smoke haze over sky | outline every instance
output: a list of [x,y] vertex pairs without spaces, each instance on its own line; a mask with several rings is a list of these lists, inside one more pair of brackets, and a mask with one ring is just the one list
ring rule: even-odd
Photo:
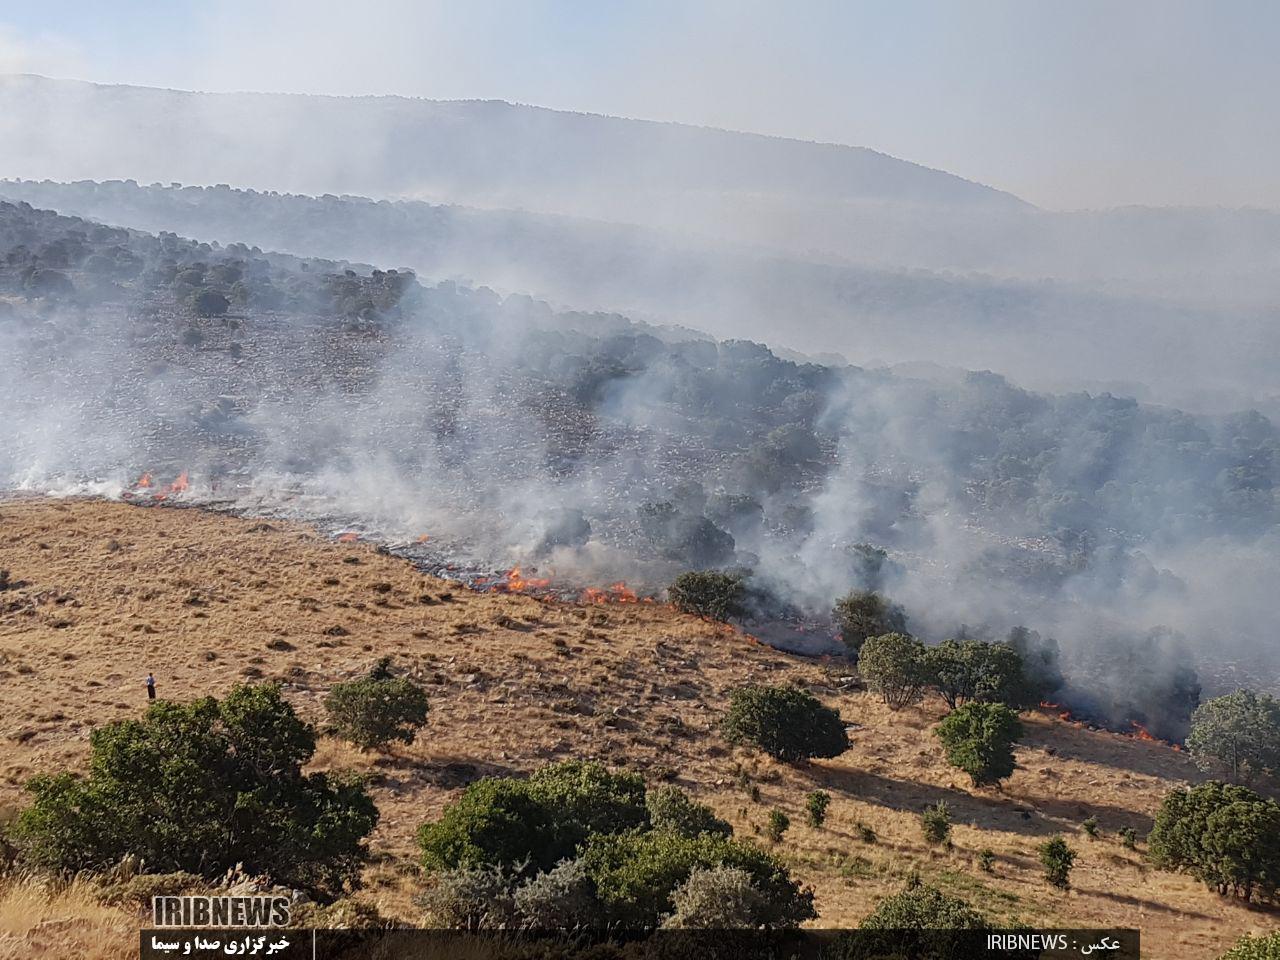
[[0,6],[0,72],[27,72],[97,81],[219,91],[245,90],[511,100],[565,109],[700,124],[870,147],[1009,191],[1044,207],[1068,209],[1137,203],[1280,207],[1280,118],[1270,101],[1280,82],[1280,62],[1274,56],[1280,7],[1266,2],[916,2],[780,4],[742,0],[694,3],[594,4],[552,0],[525,3],[369,2],[101,3],[64,1]]

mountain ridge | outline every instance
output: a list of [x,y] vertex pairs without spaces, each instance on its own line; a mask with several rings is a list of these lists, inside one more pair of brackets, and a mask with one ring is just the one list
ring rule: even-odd
[[[658,159],[661,173],[672,177],[677,162],[696,173],[682,189],[780,190],[785,194],[909,200],[931,203],[983,203],[1003,208],[1029,206],[1025,201],[996,188],[862,146],[819,142],[665,121],[620,117],[493,100],[436,100],[396,96],[343,97],[315,94],[217,93],[55,79],[32,74],[0,75],[0,97],[40,104],[24,116],[21,103],[7,105],[10,127],[37,131],[35,140],[47,139],[51,115],[88,105],[76,101],[93,100],[92,111],[72,125],[82,137],[95,132],[104,98],[146,98],[146,109],[198,105],[243,107],[245,101],[291,112],[294,122],[338,124],[349,133],[369,120],[347,116],[351,109],[372,106],[398,127],[385,132],[399,146],[426,145],[459,147],[461,133],[472,159],[486,160],[488,150],[502,150],[502,169],[524,171],[555,161],[564,163],[563,145],[580,149],[597,144],[609,162],[596,168],[600,185],[616,184],[645,170],[632,161]],[[482,125],[500,123],[498,143],[487,142]],[[336,136],[325,146],[340,153],[353,144]],[[174,138],[167,144],[171,152],[182,153],[186,140]],[[164,124],[181,126],[184,118],[171,113],[163,118]],[[521,149],[508,149],[501,136],[515,137]],[[137,136],[123,147],[140,147],[145,139]],[[171,179],[211,182],[198,177],[174,175]],[[13,161],[0,150],[0,170]],[[394,185],[389,182],[373,192],[385,193]],[[107,117],[108,123],[130,120],[126,117]],[[675,151],[665,164],[659,154]],[[135,133],[147,130],[144,123],[135,124]],[[192,118],[207,123],[213,114]]]

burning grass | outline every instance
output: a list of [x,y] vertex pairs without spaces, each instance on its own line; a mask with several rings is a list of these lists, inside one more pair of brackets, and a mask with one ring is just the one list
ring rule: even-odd
[[[1040,709],[1055,717],[1064,723],[1083,729],[1107,729],[1106,727],[1091,720],[1074,715],[1071,710],[1058,703],[1043,701],[1039,703]],[[1129,720],[1127,729],[1110,731],[1139,740],[1162,745],[1176,752],[1181,752],[1185,749],[1182,744],[1154,736],[1145,725],[1136,720]]]
[[[604,603],[551,602],[529,595],[536,571],[508,570],[499,589],[479,593],[427,575],[361,541],[340,544],[304,526],[239,519],[195,510],[139,509],[117,502],[25,500],[0,503],[0,563],[20,586],[7,591],[0,626],[0,804],[23,803],[22,784],[34,773],[82,767],[88,755],[88,733],[98,723],[137,715],[147,706],[143,677],[154,671],[161,697],[221,696],[247,676],[278,680],[301,713],[319,721],[323,697],[334,682],[362,675],[383,654],[425,686],[432,706],[428,727],[416,742],[377,755],[322,736],[315,767],[366,771],[382,814],[360,897],[403,922],[418,919],[412,899],[422,882],[414,865],[413,832],[476,777],[528,771],[552,759],[595,758],[683,786],[749,837],[763,834],[769,810],[782,809],[794,824],[776,849],[814,889],[822,925],[855,925],[913,869],[969,897],[999,920],[1037,924],[1141,925],[1150,956],[1210,959],[1260,923],[1257,914],[1218,898],[1188,878],[1152,871],[1117,835],[1124,826],[1144,836],[1165,791],[1198,775],[1186,757],[1156,742],[1088,729],[1051,705],[1028,716],[1018,769],[1001,790],[975,788],[946,763],[931,731],[944,709],[936,700],[897,713],[841,682],[842,668],[779,653],[732,630],[611,589]],[[717,730],[730,690],[745,683],[802,683],[853,725],[852,749],[840,758],[789,767],[725,743]],[[2,935],[25,946],[17,955],[125,956],[136,950],[136,917],[15,886]],[[1068,896],[1043,885],[1034,846],[1053,832],[1080,836],[1081,855]],[[919,811],[941,799],[954,812],[953,850],[931,849],[920,836]],[[43,921],[70,918],[86,932],[84,951],[37,940]],[[819,788],[833,797],[823,828],[805,824],[804,797]],[[1102,837],[1085,845],[1080,824],[1097,817]],[[989,876],[974,864],[986,847],[996,856]]]

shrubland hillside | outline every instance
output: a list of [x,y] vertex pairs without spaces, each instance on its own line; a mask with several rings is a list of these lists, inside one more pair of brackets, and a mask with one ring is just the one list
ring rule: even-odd
[[[660,603],[585,605],[471,591],[427,575],[363,542],[334,542],[305,526],[168,507],[144,508],[100,501],[24,498],[0,502],[0,567],[10,572],[0,605],[0,804],[23,805],[23,785],[33,774],[84,769],[93,727],[145,711],[145,674],[154,672],[161,697],[184,701],[227,692],[240,681],[277,680],[299,713],[323,725],[320,702],[333,683],[359,676],[383,655],[428,690],[429,723],[413,744],[368,754],[323,734],[314,767],[365,771],[381,814],[358,899],[405,923],[420,919],[412,900],[425,881],[415,863],[414,831],[479,776],[527,773],[552,759],[594,759],[681,786],[733,824],[737,834],[769,848],[813,891],[821,926],[853,926],[913,871],[1004,923],[1141,926],[1146,957],[1214,958],[1242,933],[1274,926],[1274,918],[1218,897],[1190,878],[1156,871],[1117,837],[1126,826],[1144,838],[1164,792],[1198,776],[1185,756],[1162,744],[1081,728],[1049,712],[1028,714],[1016,772],[1000,789],[977,789],[946,763],[931,728],[944,711],[937,699],[893,714],[849,677],[847,666],[781,654],[728,627],[690,618]],[[730,690],[748,682],[800,684],[841,713],[851,730],[852,749],[839,757],[788,766],[725,740],[718,729]],[[83,956],[127,956],[134,948],[133,917],[101,907],[83,888],[46,895],[10,881],[0,905],[0,955],[51,955],[74,945]],[[1034,847],[1059,832],[1080,851],[1070,893],[1044,883]],[[918,815],[940,799],[951,808],[954,825],[950,849],[924,843]],[[817,788],[832,796],[825,823],[816,829],[804,821],[805,796]],[[770,810],[789,813],[793,825],[777,844],[762,835]],[[979,868],[979,852],[989,847],[995,857],[990,873]],[[1087,838],[1081,823],[1096,817],[1101,836]]]
[[[584,309],[612,310],[692,326],[717,336],[765,340],[771,347],[845,355],[856,363],[932,360],[953,368],[994,369],[1030,387],[1106,389],[1208,412],[1251,405],[1274,412],[1274,398],[1265,358],[1274,352],[1275,334],[1263,312],[1241,313],[1233,299],[1197,286],[1197,297],[1174,297],[1174,281],[1094,284],[996,269],[981,272],[901,257],[883,262],[865,256],[852,260],[806,247],[780,251],[761,243],[728,243],[696,233],[555,214],[352,196],[311,196],[239,189],[114,181],[65,183],[0,181],[0,196],[106,223],[315,256],[410,267],[425,277],[453,277]],[[899,232],[870,230],[862,219],[851,235],[878,234],[885,242]],[[1074,251],[1094,251],[1093,238],[1060,242]],[[1116,240],[1106,248],[1143,248],[1141,239]],[[1196,231],[1194,225],[1166,231],[1182,236]],[[825,210],[808,222],[823,222]]]

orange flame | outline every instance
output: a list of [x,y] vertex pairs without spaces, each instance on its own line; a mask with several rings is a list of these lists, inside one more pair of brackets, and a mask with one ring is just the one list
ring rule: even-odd
[[152,476],[150,472],[145,472],[138,480],[135,485],[136,487],[145,489],[151,487],[152,483]]
[[529,589],[541,589],[549,586],[551,580],[542,578],[527,578],[523,575],[520,567],[513,567],[506,575],[505,583],[500,586],[511,592],[523,592]]
[[425,533],[417,537],[415,542],[420,543],[424,543],[431,539],[429,535]]
[[354,532],[349,532],[341,534],[337,538],[337,542],[342,543],[353,543],[359,541],[359,535]]
[[[580,602],[594,604],[621,603],[639,603],[640,599],[637,594],[626,585],[625,581],[618,581],[604,588],[587,587],[580,597]],[[646,602],[652,602],[652,598],[646,598]]]
[[1057,712],[1057,716],[1061,721],[1073,724],[1077,726],[1082,726],[1082,722],[1074,719],[1069,710],[1063,709],[1060,704],[1047,701],[1040,701],[1039,706],[1043,709]]
[[1180,744],[1160,739],[1152,735],[1145,726],[1136,721],[1131,721],[1131,725],[1134,730],[1133,737],[1139,740],[1155,742],[1169,747],[1175,751],[1182,751],[1182,747]]
[[183,470],[169,488],[170,493],[180,493],[186,491],[189,486],[189,481],[188,472]]
[[[1133,733],[1122,733],[1123,736],[1128,736],[1133,739],[1157,743],[1167,746],[1176,751],[1182,751],[1183,747],[1179,744],[1166,741],[1156,737],[1142,724],[1137,721],[1129,721]],[[1074,718],[1069,710],[1062,709],[1060,704],[1042,700],[1039,705],[1043,709],[1056,712],[1060,720],[1078,727],[1084,726],[1083,722]]]
[[1140,740],[1161,742],[1149,732],[1146,727],[1136,721],[1131,721],[1131,726],[1135,731],[1133,735]]

